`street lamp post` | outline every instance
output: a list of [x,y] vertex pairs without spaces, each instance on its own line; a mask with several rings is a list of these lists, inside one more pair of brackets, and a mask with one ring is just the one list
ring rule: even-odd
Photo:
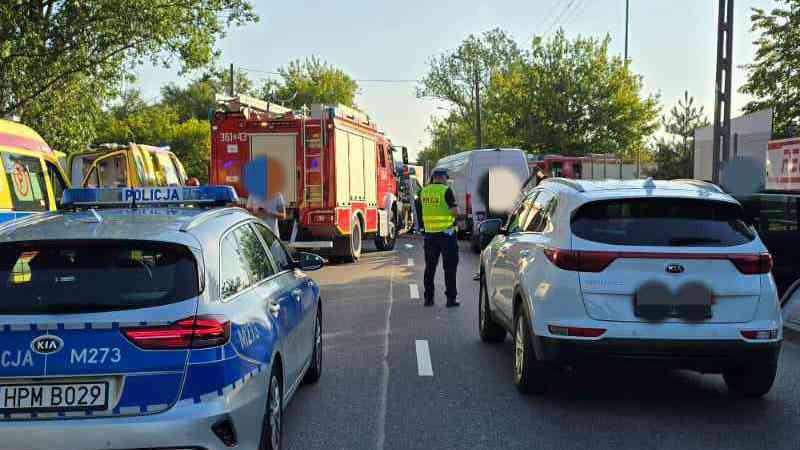
[[[474,73],[473,77],[474,83],[475,109],[475,128],[476,148],[482,148],[482,129],[481,124],[480,101],[480,77],[479,62],[476,56],[476,59],[470,61],[473,65],[473,69]],[[454,58],[461,61],[468,62],[459,55],[454,55]]]

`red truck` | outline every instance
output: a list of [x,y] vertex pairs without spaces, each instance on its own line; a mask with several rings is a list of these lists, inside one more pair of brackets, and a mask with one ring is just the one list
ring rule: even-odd
[[287,219],[280,224],[281,234],[293,247],[314,249],[335,259],[355,261],[361,256],[363,239],[374,239],[378,250],[394,249],[397,233],[398,183],[395,177],[393,153],[396,149],[365,113],[342,105],[313,105],[300,111],[294,111],[250,97],[240,96],[218,99],[219,108],[212,117],[210,183],[232,185],[242,199],[247,199],[248,192],[244,184],[244,167],[254,159],[263,156],[267,158],[267,196],[282,193],[287,205]]

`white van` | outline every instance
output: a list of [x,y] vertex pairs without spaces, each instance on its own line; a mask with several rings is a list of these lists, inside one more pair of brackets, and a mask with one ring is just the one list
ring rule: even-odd
[[[460,236],[472,235],[477,237],[477,224],[489,217],[504,216],[512,206],[523,184],[530,174],[524,152],[519,149],[483,149],[462,152],[440,159],[434,168],[447,170],[450,184],[461,212],[456,221]],[[488,201],[491,205],[491,212],[487,205]]]

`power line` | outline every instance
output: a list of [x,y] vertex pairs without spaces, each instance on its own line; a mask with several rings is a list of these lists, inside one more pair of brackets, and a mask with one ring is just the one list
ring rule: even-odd
[[[368,82],[391,83],[416,83],[421,81],[416,79],[390,79],[354,79],[354,81],[359,82]],[[248,68],[239,66],[238,68],[242,70],[250,72],[281,76],[279,72],[268,71],[259,69]]]
[[545,24],[550,22],[552,18],[556,15],[555,11],[556,11],[559,0],[554,0],[551,5],[548,9],[552,10],[553,14],[548,17],[548,14],[543,14],[540,21],[539,21],[534,29],[537,30],[543,27]]
[[560,15],[558,15],[549,28],[545,36],[547,36],[557,29],[555,28],[561,21],[574,5],[576,0],[570,0],[566,5],[566,6]]
[[579,0],[575,7],[572,14],[567,17],[564,22],[565,26],[569,25],[581,16],[586,5],[586,0]]

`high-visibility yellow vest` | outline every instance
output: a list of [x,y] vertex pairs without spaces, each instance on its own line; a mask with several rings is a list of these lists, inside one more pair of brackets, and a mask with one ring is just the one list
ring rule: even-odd
[[421,190],[419,195],[422,206],[422,214],[425,231],[429,233],[436,233],[445,231],[453,226],[455,218],[445,200],[445,196],[448,186],[441,184],[431,184],[426,186]]

